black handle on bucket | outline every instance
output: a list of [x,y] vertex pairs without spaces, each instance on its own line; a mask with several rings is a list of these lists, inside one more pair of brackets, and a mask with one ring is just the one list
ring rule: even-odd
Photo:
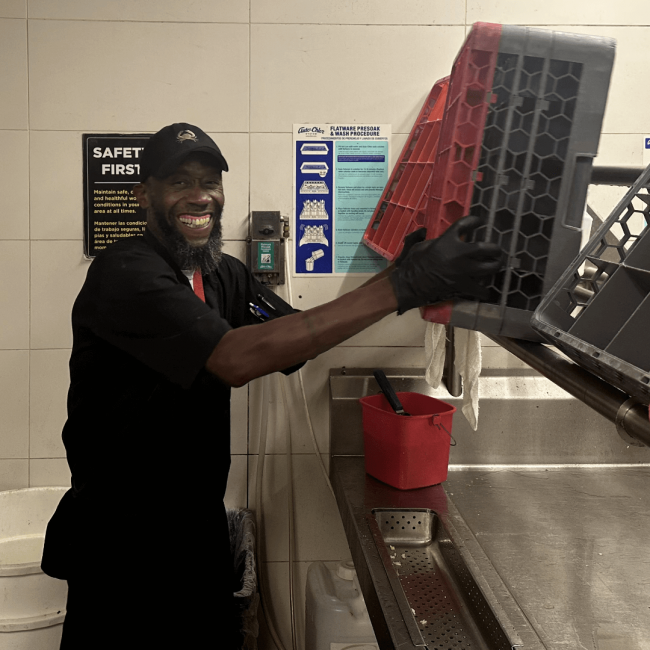
[[385,374],[382,370],[374,370],[373,374],[381,390],[384,394],[393,410],[399,415],[408,415],[405,411],[396,393]]
[[432,424],[437,427],[442,429],[450,436],[451,440],[450,446],[456,446],[456,442],[451,433],[447,429],[444,425],[441,420],[440,414],[434,414],[432,417]]
[[452,435],[441,422],[440,424],[435,426],[441,427],[441,428],[450,436],[451,440],[450,446],[456,446],[456,442]]

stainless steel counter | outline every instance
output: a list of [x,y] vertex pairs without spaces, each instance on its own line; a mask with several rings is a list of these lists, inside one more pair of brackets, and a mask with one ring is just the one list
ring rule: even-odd
[[[392,508],[405,510],[424,509],[433,510],[439,517],[460,557],[473,576],[473,581],[485,597],[511,643],[491,645],[476,639],[458,645],[458,650],[469,648],[489,650],[522,646],[531,650],[543,650],[543,646],[537,634],[506,587],[441,485],[406,491],[400,491],[376,480],[365,473],[363,457],[332,457],[330,470],[333,485],[359,581],[380,648],[384,650],[414,650],[418,647],[411,629],[413,621],[401,605],[400,596],[394,589],[394,581],[385,569],[373,530],[373,509],[378,508]],[[455,650],[465,633],[455,634],[451,631],[449,647]],[[426,639],[428,648],[448,648],[447,644]],[[468,610],[467,602],[459,604],[461,610]]]
[[466,470],[451,472],[445,485],[407,491],[396,490],[365,474],[363,457],[333,457],[331,469],[337,498],[359,578],[381,648],[414,648],[385,574],[371,576],[372,565],[381,566],[367,521],[373,508],[428,508],[438,513],[444,524],[456,532],[456,540],[473,561],[475,574],[487,583],[524,647],[554,650],[650,650],[650,559],[645,556],[650,532],[650,467],[639,467],[532,470]]
[[[499,441],[500,457],[490,456],[491,462],[508,462],[518,448],[533,447],[540,462],[558,463],[557,450],[564,452],[564,467],[477,468],[451,469],[445,484],[403,492],[366,475],[357,398],[377,391],[362,369],[331,374],[331,457],[330,472],[347,537],[380,648],[405,650],[416,647],[382,565],[372,531],[372,511],[377,508],[430,509],[439,515],[479,585],[488,596],[514,647],[555,650],[650,650],[650,559],[645,557],[650,531],[650,467],[647,463],[649,449],[611,448],[605,454],[599,442],[616,433],[602,428],[590,443],[586,426],[580,427],[581,446],[571,454],[572,428],[549,427],[543,442],[527,439],[526,428],[488,432],[485,441],[477,431],[475,443],[485,446]],[[402,390],[428,391],[418,376],[405,378],[401,372]],[[592,462],[599,453],[606,459],[600,464]],[[459,444],[466,437],[460,431]],[[610,462],[616,453],[618,463]]]
[[468,471],[451,472],[444,488],[501,577],[548,649],[650,650],[650,559],[647,552],[650,535],[650,467],[593,468],[579,469]]

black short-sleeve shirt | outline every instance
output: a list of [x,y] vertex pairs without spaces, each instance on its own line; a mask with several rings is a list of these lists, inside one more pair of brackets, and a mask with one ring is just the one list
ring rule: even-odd
[[[67,571],[65,546],[82,544],[84,552],[102,553],[128,526],[165,526],[171,520],[183,530],[192,525],[190,519],[200,517],[200,509],[223,500],[230,463],[230,388],[205,370],[206,361],[225,333],[234,328],[262,322],[250,311],[249,302],[262,306],[272,318],[296,312],[284,301],[257,281],[242,263],[225,253],[217,270],[204,277],[205,304],[193,291],[188,280],[149,231],[144,236],[125,239],[105,249],[92,263],[72,311],[73,347],[70,362],[70,386],[68,396],[68,418],[62,432],[74,487],[65,495],[48,529],[43,562],[45,572],[62,578]],[[261,302],[260,294],[273,308]]]

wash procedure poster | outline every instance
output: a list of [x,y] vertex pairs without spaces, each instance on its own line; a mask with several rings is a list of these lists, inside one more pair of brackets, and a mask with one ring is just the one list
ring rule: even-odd
[[353,273],[373,274],[384,269],[389,262],[364,245],[362,237],[388,180],[390,125],[358,124],[294,124],[293,134],[294,154],[294,235],[293,270],[296,276],[327,276]]

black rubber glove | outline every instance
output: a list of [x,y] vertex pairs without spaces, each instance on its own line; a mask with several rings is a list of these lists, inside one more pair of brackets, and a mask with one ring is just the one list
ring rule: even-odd
[[399,256],[394,261],[395,266],[400,266],[402,262],[406,257],[413,246],[417,243],[425,241],[427,231],[426,227],[420,227],[420,228],[412,232],[404,238],[403,248]]
[[461,219],[454,224],[438,238],[414,244],[400,264],[395,268],[390,277],[398,303],[398,313],[402,314],[410,309],[454,298],[462,298],[472,300],[486,300],[490,291],[480,283],[480,279],[494,274],[503,266],[504,257],[498,244],[481,242],[472,243],[461,240],[478,227],[485,224],[479,217],[469,216]]

